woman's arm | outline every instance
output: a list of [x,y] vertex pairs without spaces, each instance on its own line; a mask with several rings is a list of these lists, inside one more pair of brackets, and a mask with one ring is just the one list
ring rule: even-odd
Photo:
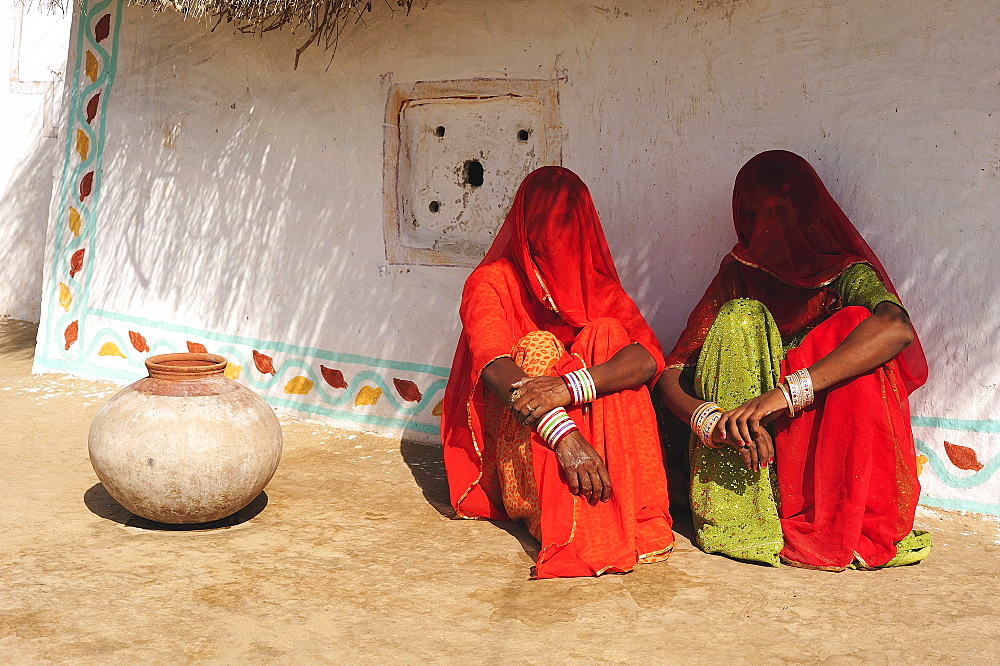
[[[886,301],[877,305],[872,315],[864,320],[832,351],[809,368],[815,392],[820,391],[870,371],[893,359],[913,341],[915,335],[906,312],[894,303]],[[725,413],[716,430],[716,441],[725,441],[745,453],[744,459],[751,468],[758,469],[772,459],[773,455],[769,437],[762,448],[758,443],[760,432],[766,433],[761,426],[775,419],[787,405],[780,390],[775,388]]]
[[[484,367],[482,378],[488,389],[508,404],[518,419],[526,425],[533,426],[539,418],[552,409],[569,405],[572,398],[564,380],[559,377],[527,377],[510,357],[501,357]],[[571,493],[581,496],[591,504],[609,500],[611,496],[611,479],[603,460],[578,430],[568,435],[557,444],[554,451],[567,480]],[[641,345],[631,344],[620,350],[608,361],[590,368],[598,393],[607,393],[640,385],[652,378],[656,371],[656,363],[651,354]]]
[[[651,379],[657,370],[657,365],[652,355],[641,344],[628,344],[607,361],[589,368],[598,394],[614,392],[642,385]],[[511,383],[511,390],[519,391],[518,396],[513,402],[513,408],[522,423],[531,425],[540,417],[552,409],[570,405],[572,397],[563,378],[547,376],[528,378],[523,377]]]

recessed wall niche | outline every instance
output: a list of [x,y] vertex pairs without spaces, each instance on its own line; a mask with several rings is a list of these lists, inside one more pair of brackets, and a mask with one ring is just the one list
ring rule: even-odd
[[395,84],[390,88],[385,117],[384,191],[386,256],[389,263],[464,266],[474,266],[482,259],[505,216],[522,179],[536,167],[561,163],[561,128],[559,122],[557,81],[541,80],[476,79]]

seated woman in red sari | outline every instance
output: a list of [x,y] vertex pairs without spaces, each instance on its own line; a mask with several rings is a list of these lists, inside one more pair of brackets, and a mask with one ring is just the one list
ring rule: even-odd
[[523,520],[540,545],[535,571],[536,578],[587,576],[630,571],[637,563],[664,560],[674,547],[666,483],[657,426],[647,387],[663,368],[662,352],[654,335],[620,282],[588,189],[574,173],[561,167],[542,167],[525,178],[489,252],[465,283],[460,312],[463,326],[445,396],[442,423],[444,458],[453,506],[460,517]]
[[931,548],[928,535],[911,531],[919,490],[907,395],[926,380],[927,366],[909,319],[877,258],[804,159],[787,151],[769,151],[753,157],[738,173],[732,204],[738,240],[688,321],[656,389],[675,414],[691,424],[691,499],[698,544],[704,551],[775,566],[780,562],[817,569],[873,568],[918,562]]

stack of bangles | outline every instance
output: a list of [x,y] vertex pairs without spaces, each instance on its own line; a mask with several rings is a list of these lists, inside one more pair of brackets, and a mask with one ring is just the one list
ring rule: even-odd
[[557,444],[568,435],[574,431],[578,431],[578,427],[568,414],[564,408],[558,407],[550,411],[540,418],[536,426],[536,431],[550,449],[554,450]]
[[723,414],[723,410],[714,402],[702,402],[695,410],[692,414],[690,421],[691,428],[694,433],[704,445],[713,448],[719,448],[720,446],[712,441],[712,435]]
[[803,368],[785,377],[786,384],[779,383],[778,387],[785,399],[788,409],[789,416],[794,416],[805,408],[814,402],[814,393],[812,381],[808,369]]
[[589,371],[585,368],[562,375],[562,378],[566,384],[571,396],[571,405],[577,405],[594,401],[597,397],[596,385]]

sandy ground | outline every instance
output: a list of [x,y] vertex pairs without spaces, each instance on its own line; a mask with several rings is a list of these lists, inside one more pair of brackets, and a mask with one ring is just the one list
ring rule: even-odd
[[529,581],[534,543],[523,529],[507,524],[451,520],[438,449],[296,421],[283,422],[286,453],[264,496],[214,529],[167,529],[129,514],[105,493],[89,463],[86,443],[89,421],[117,386],[56,375],[30,376],[34,326],[6,319],[0,327],[0,663],[450,663],[825,663],[985,663],[1000,656],[998,585],[1000,531],[996,518],[919,509],[918,526],[932,531],[936,546],[930,558],[919,566],[876,572],[831,573],[747,565],[696,551],[680,515],[678,549],[670,561],[596,579]]

